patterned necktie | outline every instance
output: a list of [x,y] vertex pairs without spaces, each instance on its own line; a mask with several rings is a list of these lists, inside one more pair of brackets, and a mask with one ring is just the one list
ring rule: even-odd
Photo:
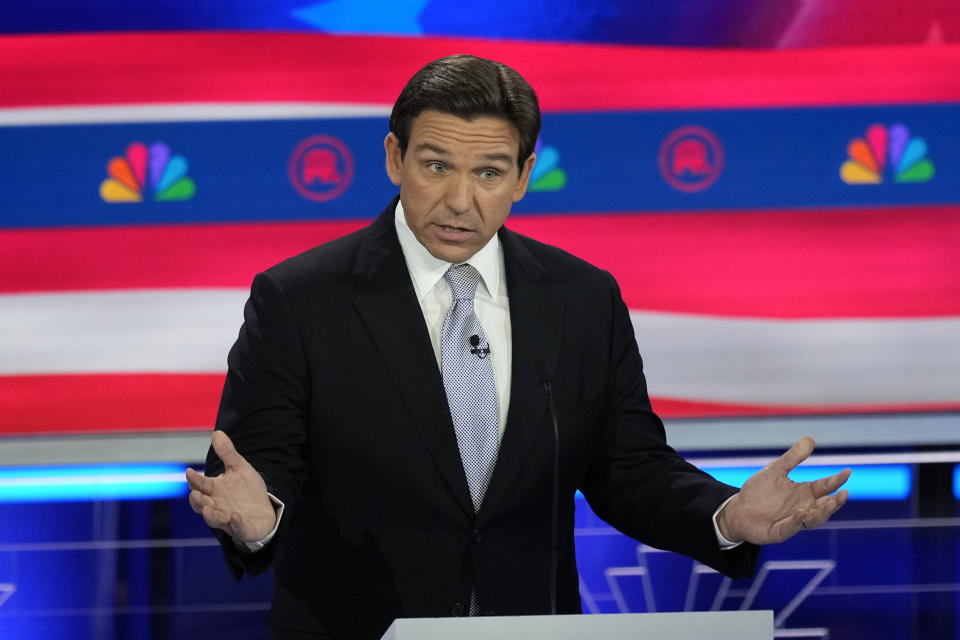
[[496,389],[486,336],[474,309],[474,297],[480,278],[478,271],[468,264],[452,265],[444,276],[450,286],[453,298],[443,324],[441,369],[449,407],[461,457],[475,510],[480,509],[496,460],[499,443],[498,415]]

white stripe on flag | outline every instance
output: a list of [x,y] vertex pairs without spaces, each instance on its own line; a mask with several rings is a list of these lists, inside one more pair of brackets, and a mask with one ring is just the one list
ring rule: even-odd
[[[960,398],[960,318],[913,319],[773,320],[719,317],[633,311],[631,315],[645,364],[651,395],[685,400],[783,406],[878,405],[957,402]],[[236,288],[81,292],[0,296],[0,375],[83,373],[166,372],[224,372],[227,353],[237,335],[248,290]]]
[[10,295],[0,296],[0,374],[106,373],[111,372],[218,372],[226,370],[226,354],[236,338],[242,319],[242,310],[249,291],[238,289],[159,290]]
[[960,318],[910,319],[777,320],[730,318],[636,311],[631,314],[640,350],[643,355],[650,393],[654,396],[761,405],[853,405],[955,402],[960,400]]
[[22,126],[103,123],[254,120],[366,117],[388,117],[392,108],[388,105],[306,103],[187,103],[131,105],[112,105],[52,107],[8,108],[0,109],[0,126]]

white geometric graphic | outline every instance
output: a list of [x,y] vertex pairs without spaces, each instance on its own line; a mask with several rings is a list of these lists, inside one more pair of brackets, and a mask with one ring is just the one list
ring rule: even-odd
[[13,594],[16,590],[16,585],[12,583],[0,583],[0,606],[2,606]]
[[[749,588],[736,590],[731,588],[733,582],[730,578],[722,577],[708,610],[719,611],[728,598],[742,598],[738,608],[742,610],[750,610],[765,584],[773,574],[800,571],[815,571],[813,575],[780,610],[775,612],[774,627],[774,638],[829,638],[829,630],[825,628],[784,628],[787,619],[811,594],[835,568],[837,562],[827,559],[790,561],[767,561],[760,566]],[[605,580],[619,612],[628,613],[635,611],[628,602],[620,582],[624,578],[639,577],[644,606],[647,612],[657,612],[653,580],[647,558],[649,554],[662,552],[642,544],[637,546],[637,565],[607,567],[604,571]],[[691,566],[683,607],[683,611],[693,611],[702,575],[717,574],[715,570],[694,561]],[[592,614],[600,612],[595,597],[581,580],[580,590],[585,609]]]
[[837,565],[834,561],[826,559],[820,560],[792,561],[770,561],[763,563],[740,608],[742,610],[748,610],[753,602],[764,581],[771,572],[780,571],[803,570],[817,570],[817,572],[810,580],[776,615],[774,621],[774,627],[779,628],[783,626],[786,620],[796,609],[816,588]]
[[653,586],[651,582],[649,569],[646,560],[646,550],[657,551],[639,544],[637,550],[638,566],[632,567],[608,567],[604,572],[607,583],[621,612],[628,613],[630,610],[619,584],[618,577],[640,576],[643,589],[643,593],[647,612],[652,613],[657,611],[654,596]]

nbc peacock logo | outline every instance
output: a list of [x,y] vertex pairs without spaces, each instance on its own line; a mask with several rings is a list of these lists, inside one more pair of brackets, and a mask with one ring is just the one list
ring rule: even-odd
[[852,139],[847,147],[848,159],[840,166],[840,176],[844,183],[857,185],[870,184],[879,184],[891,178],[895,183],[919,183],[931,181],[935,173],[934,163],[927,157],[927,144],[923,138],[911,135],[907,126],[901,123],[897,123],[888,128],[881,124],[873,124],[867,129],[865,137]]
[[559,191],[566,186],[568,179],[566,172],[559,165],[559,152],[555,147],[543,145],[541,139],[538,138],[535,148],[537,159],[530,176],[528,189],[532,192],[540,192]]
[[140,142],[133,142],[127,147],[125,156],[112,158],[107,165],[108,178],[101,183],[99,191],[102,199],[110,203],[133,203],[151,199],[155,201],[183,201],[192,199],[196,192],[196,185],[188,175],[188,163],[183,156],[171,154],[170,146],[162,142],[156,142],[148,146]]

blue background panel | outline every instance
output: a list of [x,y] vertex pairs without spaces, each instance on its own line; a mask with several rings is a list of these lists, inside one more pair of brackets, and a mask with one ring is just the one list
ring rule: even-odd
[[[541,140],[559,153],[558,165],[569,178],[562,190],[529,193],[514,209],[517,213],[563,213],[770,209],[960,203],[960,167],[954,150],[960,148],[960,105],[926,105],[922,106],[545,114]],[[386,117],[359,117],[304,120],[0,127],[0,189],[5,195],[0,223],[4,227],[34,227],[159,222],[373,218],[396,191],[385,175],[382,140],[388,130]],[[191,200],[175,202],[106,203],[98,193],[111,158],[121,156],[135,140],[146,144],[161,141],[187,160],[197,193]],[[936,172],[927,183],[894,183],[889,172],[881,185],[849,185],[840,180],[840,167],[847,158],[847,145],[874,124],[905,123],[913,135],[924,138]],[[354,178],[339,197],[317,203],[298,194],[288,175],[289,159],[299,143],[315,135],[334,136],[348,148],[355,164]],[[710,130],[723,147],[724,163],[715,182],[701,191],[690,193],[673,188],[662,175],[658,160],[662,143],[677,129],[693,125]]]

